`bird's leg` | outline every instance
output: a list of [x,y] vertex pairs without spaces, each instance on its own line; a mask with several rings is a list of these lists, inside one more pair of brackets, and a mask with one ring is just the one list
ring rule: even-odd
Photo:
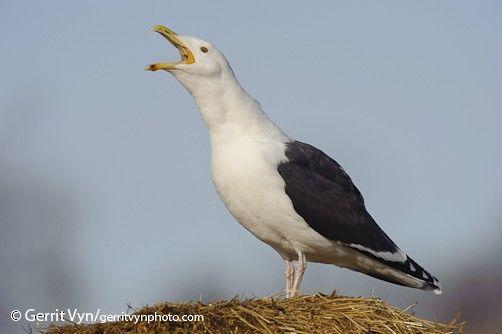
[[293,283],[294,275],[294,268],[293,264],[291,260],[284,260],[285,262],[285,271],[286,285],[285,294],[286,298],[289,298],[292,292]]
[[307,263],[305,254],[301,252],[298,252],[298,259],[295,264],[294,271],[295,271],[294,276],[292,291],[290,297],[298,296],[303,275],[306,269]]

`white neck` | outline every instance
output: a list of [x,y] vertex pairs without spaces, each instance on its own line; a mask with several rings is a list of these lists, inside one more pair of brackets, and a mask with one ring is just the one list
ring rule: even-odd
[[265,140],[287,140],[287,136],[269,119],[261,109],[259,102],[254,99],[244,90],[231,71],[226,73],[222,73],[220,78],[215,81],[202,79],[197,80],[197,84],[192,84],[184,85],[193,97],[200,110],[209,130],[212,142],[218,138],[224,138],[229,139],[244,136],[253,136]]

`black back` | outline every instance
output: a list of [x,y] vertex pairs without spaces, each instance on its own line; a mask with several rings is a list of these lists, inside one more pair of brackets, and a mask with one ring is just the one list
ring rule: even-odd
[[[350,178],[339,164],[320,150],[310,145],[298,141],[294,141],[286,144],[286,156],[289,161],[282,163],[278,166],[278,171],[285,182],[285,191],[292,201],[295,211],[317,232],[328,239],[342,243],[348,246],[354,244],[362,246],[375,252],[385,252],[396,253],[399,249],[396,245],[376,223],[366,209],[363,197]],[[386,260],[362,249],[354,248],[367,256],[385,264],[429,283],[435,288],[434,277],[422,268],[408,256],[403,262]],[[377,274],[367,273],[378,278],[396,283],[395,281],[382,277]]]

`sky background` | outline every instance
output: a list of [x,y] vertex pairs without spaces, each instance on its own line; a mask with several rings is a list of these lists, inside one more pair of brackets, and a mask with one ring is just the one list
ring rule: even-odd
[[[290,137],[318,146],[342,165],[365,196],[368,209],[383,228],[403,250],[442,280],[446,292],[441,296],[404,288],[331,266],[310,264],[303,282],[303,291],[378,296],[402,307],[417,302],[416,314],[448,321],[461,309],[465,318],[482,323],[491,319],[474,318],[479,304],[496,303],[502,282],[499,242],[502,228],[502,3],[498,1],[380,1],[327,2],[313,5],[305,1],[250,2],[158,1],[141,2],[97,1],[1,1],[0,11],[0,330],[21,329],[7,318],[12,309],[36,308],[43,313],[74,306],[87,313],[100,309],[111,314],[127,310],[126,302],[135,306],[167,300],[230,298],[238,293],[247,297],[276,294],[283,288],[283,265],[281,257],[235,222],[218,198],[210,180],[208,135],[204,123],[191,97],[169,73],[143,71],[144,66],[155,61],[179,59],[178,52],[159,35],[147,33],[151,26],[161,23],[180,33],[207,39],[226,55],[244,88],[261,103],[265,111]],[[491,316],[494,320],[502,314],[500,304]]]

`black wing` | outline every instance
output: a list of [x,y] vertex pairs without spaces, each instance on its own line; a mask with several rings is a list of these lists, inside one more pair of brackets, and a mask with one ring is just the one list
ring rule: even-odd
[[[339,164],[317,148],[297,141],[286,143],[286,156],[289,160],[278,165],[278,171],[285,182],[285,190],[292,202],[295,210],[314,230],[328,239],[340,242],[348,246],[357,245],[364,247],[352,247],[374,259],[429,283],[433,284],[434,277],[422,268],[414,261],[405,255],[403,261],[389,261],[377,254],[385,252],[396,253],[400,250],[396,245],[376,223],[365,208],[363,197],[350,178]],[[381,279],[388,280],[384,277],[377,277]]]
[[295,209],[313,229],[328,239],[339,241],[345,244],[357,244],[377,252],[395,252],[399,249],[374,221],[365,208],[363,197],[350,178],[339,164],[314,146],[296,141],[287,144],[286,155],[289,161],[279,165],[278,170],[286,184],[285,191],[292,201]]

